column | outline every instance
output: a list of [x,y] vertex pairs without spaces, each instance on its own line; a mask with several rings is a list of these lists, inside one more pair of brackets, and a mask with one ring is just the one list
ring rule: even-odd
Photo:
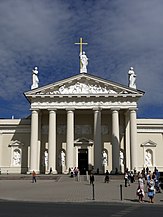
[[115,172],[117,168],[119,172],[120,167],[119,162],[120,150],[119,133],[119,114],[118,110],[120,109],[113,109],[112,112],[112,172]]
[[102,173],[102,158],[101,141],[101,111],[99,110],[95,110],[94,113],[94,168],[96,172],[98,168],[100,173],[101,171]]
[[131,157],[130,152],[131,154],[130,147],[130,115],[129,111],[126,111],[125,116],[125,128],[126,126],[125,131],[125,145],[126,143],[125,149],[125,153],[124,157],[125,155],[124,161],[125,159],[125,163],[126,169],[127,167],[130,171],[131,169]]
[[52,168],[52,172],[53,174],[57,174],[56,165],[56,111],[54,110],[50,110],[49,113],[49,132],[48,153],[48,170],[49,172],[51,167]]
[[31,137],[30,154],[30,167],[29,172],[32,172],[34,169],[37,174],[39,172],[38,157],[38,111],[36,110],[32,110],[31,121]]
[[40,110],[38,120],[38,160],[39,170],[43,168],[41,168],[42,164],[42,156],[40,159],[41,153],[41,124],[42,114]]
[[73,158],[74,154],[74,111],[72,110],[68,110],[67,113],[67,135],[66,150],[67,154],[66,152],[66,161],[67,173],[69,170],[69,168],[74,167],[74,162]]
[[0,131],[0,171],[1,173],[2,160],[2,155],[3,157],[2,150],[2,134],[3,136],[2,131]]
[[133,168],[137,169],[137,129],[136,114],[136,110],[132,109],[131,111],[130,109],[130,136],[131,152],[131,169],[135,169]]
[[88,169],[89,171],[92,170],[92,164],[93,166],[92,157],[92,147],[90,146],[88,146]]

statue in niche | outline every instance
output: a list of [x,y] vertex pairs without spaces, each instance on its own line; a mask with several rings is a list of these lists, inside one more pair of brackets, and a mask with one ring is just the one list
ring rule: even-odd
[[44,163],[47,168],[48,165],[48,153],[47,149],[44,153]]
[[61,166],[65,166],[65,153],[62,149],[61,154]]
[[13,158],[13,162],[14,166],[20,166],[21,164],[21,157],[20,150],[15,150],[13,154],[14,154]]
[[105,150],[102,152],[102,164],[103,166],[107,166],[108,160],[108,156]]
[[32,69],[33,74],[32,75],[32,79],[33,83],[31,87],[31,89],[39,88],[38,87],[39,82],[38,75],[38,69],[36,66],[33,71]]
[[129,87],[136,89],[136,75],[132,66],[131,68],[130,66],[130,70],[128,71],[129,79]]
[[120,151],[120,166],[123,166],[124,164],[124,155],[122,151]]
[[152,166],[152,155],[150,151],[148,149],[145,154],[145,165],[149,167]]
[[81,64],[80,73],[87,73],[88,57],[87,59],[87,57],[84,51],[82,52],[84,53],[80,53],[80,60]]

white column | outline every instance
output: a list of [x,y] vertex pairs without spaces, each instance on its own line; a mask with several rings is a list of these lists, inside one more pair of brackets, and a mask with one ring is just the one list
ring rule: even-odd
[[131,152],[131,169],[135,169],[133,168],[137,169],[137,129],[136,114],[136,110],[132,109],[131,111],[130,109],[130,136]]
[[2,134],[3,136],[2,131],[0,131],[0,169],[1,171],[2,162],[2,158],[3,154],[2,153]]
[[126,143],[125,152],[125,156],[124,161],[125,159],[126,169],[127,167],[130,171],[131,169],[131,163],[130,165],[131,161],[131,158],[130,151],[131,153],[130,148],[130,116],[129,111],[126,111],[125,116],[125,127],[126,125],[125,132],[125,145]]
[[40,172],[42,161],[41,163],[42,159],[42,157],[40,160],[41,155],[40,157],[41,153],[41,122],[42,114],[43,113],[39,112],[38,123],[38,160],[39,170]]
[[79,146],[76,146],[75,149],[75,167],[78,167],[78,158]]
[[117,167],[118,170],[119,172],[120,166],[119,158],[120,154],[120,150],[119,133],[119,114],[118,109],[113,109],[112,112],[112,171],[115,172]]
[[38,111],[36,110],[32,110],[31,121],[31,137],[30,154],[30,167],[29,172],[32,172],[34,169],[37,174],[39,172],[38,157]]
[[100,173],[101,171],[102,173],[102,158],[101,141],[101,111],[99,110],[95,110],[94,113],[94,168],[96,172],[98,168]]
[[66,161],[67,173],[69,170],[69,168],[74,167],[74,162],[73,158],[74,150],[74,111],[72,110],[68,110],[67,113],[67,135],[66,150],[67,154],[66,152]]
[[92,147],[90,146],[88,146],[88,170],[91,170],[92,168],[93,163],[92,160]]
[[56,111],[54,110],[50,110],[49,113],[49,134],[48,155],[48,170],[49,172],[51,167],[52,168],[52,172],[53,174],[57,174],[56,165]]

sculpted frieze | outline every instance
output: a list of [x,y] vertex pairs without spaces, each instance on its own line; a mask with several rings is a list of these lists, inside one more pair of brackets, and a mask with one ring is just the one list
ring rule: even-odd
[[[103,87],[99,85],[93,85],[77,82],[76,84],[72,85],[66,87],[66,85],[61,86],[58,90],[46,92],[46,94],[116,94],[118,93],[114,90],[106,88],[108,87]],[[38,93],[41,94],[43,93]]]

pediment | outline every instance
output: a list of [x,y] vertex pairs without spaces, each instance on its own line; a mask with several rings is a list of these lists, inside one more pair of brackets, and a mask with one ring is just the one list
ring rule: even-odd
[[150,140],[147,141],[141,144],[141,147],[147,147],[145,148],[150,147],[156,147],[156,143]]
[[72,95],[117,95],[126,95],[130,94],[143,95],[143,92],[116,83],[88,74],[78,74],[78,75],[56,82],[52,84],[48,85],[29,91],[24,94],[27,96],[36,96],[34,97],[51,95],[56,96],[63,95],[67,96]]
[[9,147],[20,147],[24,145],[24,144],[17,140],[13,140],[15,141],[11,141],[11,144],[10,142]]
[[86,144],[93,145],[93,140],[85,138],[86,137],[83,137],[76,139],[74,142],[75,145],[79,145]]

